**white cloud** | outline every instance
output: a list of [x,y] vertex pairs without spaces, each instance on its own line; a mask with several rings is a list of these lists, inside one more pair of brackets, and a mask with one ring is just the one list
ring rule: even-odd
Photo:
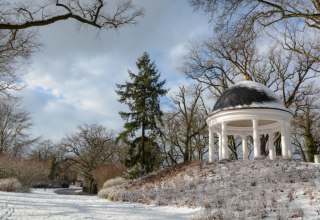
[[123,122],[118,113],[122,110],[126,110],[126,106],[119,103],[115,92],[116,83],[123,84],[128,78],[127,69],[136,72],[135,63],[145,50],[156,63],[163,79],[167,81],[166,88],[170,88],[170,95],[177,91],[178,87],[189,83],[177,69],[182,63],[182,58],[187,52],[186,46],[188,42],[204,36],[209,30],[207,19],[199,14],[192,12],[192,8],[184,1],[175,1],[167,0],[157,1],[141,0],[135,2],[146,8],[146,15],[137,26],[128,26],[116,31],[101,31],[98,35],[96,30],[92,28],[86,28],[77,32],[74,22],[62,22],[49,26],[40,29],[41,36],[40,40],[45,44],[41,51],[33,57],[31,64],[27,69],[24,78],[28,88],[23,92],[24,104],[28,111],[32,113],[34,124],[34,135],[41,134],[46,138],[58,140],[65,134],[70,132],[83,123],[98,123],[117,131],[122,130]]

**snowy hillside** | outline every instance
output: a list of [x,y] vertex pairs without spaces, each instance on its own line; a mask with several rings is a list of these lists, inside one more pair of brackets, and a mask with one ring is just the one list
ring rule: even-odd
[[183,206],[194,207],[205,207],[203,212],[197,219],[300,219],[320,219],[320,165],[299,162],[282,160],[271,161],[267,160],[260,160],[246,161],[238,160],[240,161],[218,163],[194,162],[183,165],[178,165],[166,170],[162,170],[158,172],[147,176],[141,179],[110,188],[104,189],[100,191],[99,195],[112,200],[137,202],[149,204]]

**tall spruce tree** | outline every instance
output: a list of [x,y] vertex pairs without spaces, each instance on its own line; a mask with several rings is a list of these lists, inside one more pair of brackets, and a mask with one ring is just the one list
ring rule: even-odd
[[122,85],[117,84],[117,93],[120,97],[119,101],[122,103],[127,104],[130,110],[129,112],[119,112],[120,115],[126,122],[124,126],[125,130],[120,134],[118,139],[127,144],[128,148],[128,155],[125,162],[126,166],[130,168],[138,164],[142,166],[143,173],[147,173],[152,171],[158,167],[161,161],[161,153],[155,139],[158,133],[158,129],[157,124],[161,122],[162,113],[160,109],[160,97],[166,94],[167,90],[163,88],[166,80],[160,81],[160,76],[154,62],[151,62],[148,53],[145,52],[138,60],[136,64],[139,73],[135,74],[128,69],[129,76],[131,80]]

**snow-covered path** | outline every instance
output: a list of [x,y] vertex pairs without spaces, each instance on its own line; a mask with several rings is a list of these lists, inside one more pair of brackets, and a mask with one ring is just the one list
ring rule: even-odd
[[26,220],[49,219],[88,219],[92,220],[113,219],[125,219],[129,220],[134,219],[155,219],[159,220],[176,219],[190,219],[199,209],[178,208],[153,206],[131,203],[112,202],[92,196],[66,195],[58,195],[49,189],[45,191],[39,189],[30,193],[14,193],[0,192],[0,219],[5,219],[15,220],[20,219]]

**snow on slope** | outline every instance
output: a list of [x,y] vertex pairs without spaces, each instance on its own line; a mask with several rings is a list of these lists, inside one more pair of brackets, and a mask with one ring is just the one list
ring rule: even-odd
[[38,189],[30,193],[14,193],[0,192],[0,219],[20,220],[30,220],[47,219],[62,220],[75,219],[79,220],[84,219],[96,220],[113,219],[117,220],[120,219],[132,220],[143,219],[157,219],[161,220],[174,219],[188,219],[196,212],[200,209],[177,208],[153,206],[140,204],[130,203],[111,202],[106,200],[100,199],[94,196],[66,195],[59,195],[54,193],[53,190],[48,189],[45,191],[42,189]]
[[150,175],[132,182],[118,186],[116,186],[108,191],[101,190],[100,195],[110,199],[122,201],[139,202],[149,204],[197,207],[204,207],[204,212],[197,219],[222,219],[226,220],[243,219],[288,219],[292,218],[297,219],[320,220],[320,167],[319,165],[279,159],[275,161],[271,161],[267,159],[245,161],[241,160],[229,162],[212,163],[202,162],[194,162],[186,164],[180,164],[171,168]]

